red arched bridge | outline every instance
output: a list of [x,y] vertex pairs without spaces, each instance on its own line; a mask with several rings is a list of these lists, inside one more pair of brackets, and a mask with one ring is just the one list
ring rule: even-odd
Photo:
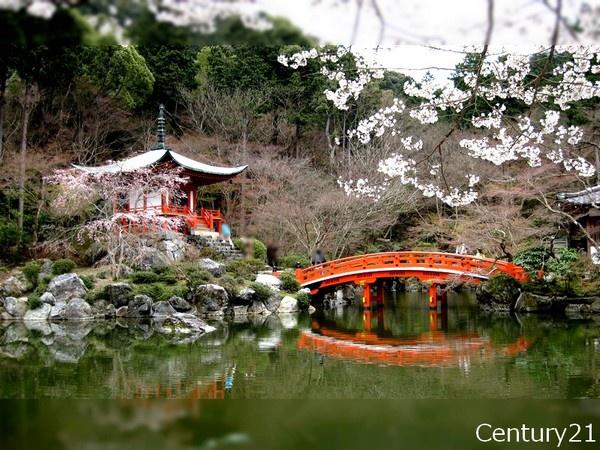
[[[383,304],[383,288],[378,281],[388,278],[405,278],[414,277],[423,282],[431,283],[429,290],[429,303],[431,308],[437,308],[438,300],[438,286],[454,282],[477,283],[499,274],[506,274],[520,281],[526,281],[528,277],[524,269],[512,263],[491,258],[484,258],[468,255],[437,252],[422,252],[404,251],[369,254],[344,258],[305,268],[296,270],[296,277],[302,287],[309,288],[313,295],[324,289],[345,284],[356,284],[362,286],[364,291],[363,307],[371,307],[373,303],[371,287],[377,286],[375,297],[377,304]],[[440,300],[445,303],[445,293],[441,293]]]

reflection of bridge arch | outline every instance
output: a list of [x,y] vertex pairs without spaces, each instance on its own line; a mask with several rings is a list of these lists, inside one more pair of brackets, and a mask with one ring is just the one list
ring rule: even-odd
[[[469,283],[478,283],[498,274],[506,274],[520,281],[525,281],[527,276],[523,268],[512,263],[489,258],[480,258],[475,256],[436,252],[415,252],[405,251],[370,254],[350,257],[336,260],[302,269],[296,269],[296,277],[302,287],[310,288],[312,294],[316,294],[322,289],[344,284],[352,283],[362,285],[365,291],[363,303],[366,308],[372,305],[370,287],[379,280],[387,278],[402,278],[415,277],[422,281],[431,283],[429,298],[431,307],[437,307],[437,285],[446,283],[451,280]],[[383,300],[382,292],[377,294],[377,303]]]
[[[431,322],[432,329],[410,338],[384,337],[370,331],[371,315],[363,315],[363,321],[369,321],[364,330],[354,331],[339,330],[324,326],[313,320],[312,330],[302,332],[297,343],[299,349],[314,351],[331,357],[350,360],[358,362],[384,364],[398,366],[449,367],[456,366],[463,367],[468,366],[473,359],[482,360],[514,356],[527,350],[531,343],[522,336],[510,344],[495,346],[488,337],[482,336],[475,332],[467,332],[451,333],[437,330],[437,322]],[[378,325],[381,325],[382,318],[378,318]]]

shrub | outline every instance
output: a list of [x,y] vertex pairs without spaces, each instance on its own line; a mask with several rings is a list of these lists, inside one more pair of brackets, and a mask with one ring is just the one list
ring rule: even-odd
[[296,268],[298,265],[303,268],[311,266],[309,257],[303,254],[295,254],[291,253],[287,255],[279,258],[278,259],[278,263],[281,267],[288,268]]
[[185,282],[188,294],[189,293],[193,299],[197,290],[198,286],[209,283],[212,283],[213,277],[207,270],[196,267],[191,267],[185,271]]
[[267,248],[265,244],[261,241],[257,239],[254,239],[253,244],[253,255],[254,259],[260,260],[264,263],[267,259]]
[[107,287],[105,286],[104,288],[96,290],[90,290],[86,293],[85,300],[90,304],[92,304],[98,301],[102,300],[109,301],[109,297]]
[[225,274],[219,278],[218,283],[221,286],[226,290],[229,296],[235,296],[239,292],[240,288],[244,283],[243,279],[236,278],[230,274]]
[[264,264],[262,261],[255,259],[238,259],[230,261],[226,264],[226,268],[227,272],[231,273],[235,276],[240,277],[244,279],[251,280],[255,277],[256,273],[264,269]]
[[33,293],[28,296],[28,304],[30,309],[36,309],[43,305],[39,295],[35,293]]
[[240,238],[235,238],[231,241],[233,241],[235,247],[239,250],[243,252],[244,250],[244,244],[242,239]]
[[88,290],[93,289],[94,285],[94,280],[93,276],[83,275],[79,275],[79,277],[83,282],[85,286]]
[[573,268],[573,264],[578,260],[579,256],[578,252],[574,249],[561,249],[557,257],[552,259],[547,263],[547,267],[549,271],[554,273],[558,275],[563,275],[569,272]]
[[158,281],[168,284],[175,284],[178,280],[176,271],[173,267],[169,266],[162,266],[151,269],[158,277]]
[[531,247],[516,254],[514,258],[513,262],[523,267],[528,272],[532,273],[545,268],[548,261],[553,257],[550,251],[543,247]]
[[250,286],[255,292],[255,296],[257,300],[265,302],[272,294],[274,292],[269,287],[263,284],[255,282],[251,282]]
[[301,288],[300,283],[296,279],[294,274],[288,271],[283,271],[280,276],[280,280],[282,284],[282,289],[288,292],[292,293],[296,292]]
[[295,296],[297,300],[299,309],[304,311],[309,309],[311,299],[310,294],[304,291],[300,291],[302,292],[298,292]]
[[[158,282],[154,283],[137,285],[134,290],[135,295],[147,295],[155,301],[166,301],[173,296],[176,290],[170,287]],[[177,291],[178,293],[181,291]]]
[[66,273],[72,272],[75,267],[76,267],[76,263],[70,259],[66,258],[67,259],[60,259],[54,262],[52,266],[52,273],[55,275],[60,275]]
[[38,278],[40,273],[41,267],[40,263],[36,262],[37,261],[33,261],[27,263],[22,270],[25,277],[31,284],[34,289],[38,283]]
[[153,272],[149,271],[137,271],[130,274],[129,278],[133,283],[140,284],[144,284],[157,282],[160,276]]

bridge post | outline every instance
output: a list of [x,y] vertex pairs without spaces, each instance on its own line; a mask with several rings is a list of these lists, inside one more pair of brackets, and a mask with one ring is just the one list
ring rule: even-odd
[[384,282],[380,281],[375,285],[376,287],[376,303],[377,307],[383,307],[384,305],[384,288],[383,283]]
[[447,290],[443,288],[442,287],[440,298],[442,310],[447,309],[448,305],[448,301]]
[[432,283],[429,287],[429,308],[437,310],[438,300],[438,285],[434,283]]
[[361,283],[361,284],[363,288],[363,293],[362,304],[363,308],[370,309],[372,306],[372,300],[371,285],[372,284],[364,282],[366,283]]

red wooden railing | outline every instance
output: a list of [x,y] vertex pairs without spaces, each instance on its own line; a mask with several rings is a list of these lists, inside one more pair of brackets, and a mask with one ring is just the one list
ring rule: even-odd
[[114,212],[124,212],[122,213],[137,211],[152,210],[165,215],[179,216],[183,218],[188,226],[192,229],[201,224],[205,225],[210,230],[215,230],[220,232],[223,221],[223,217],[220,211],[201,207],[199,213],[192,212],[188,206],[177,206],[162,204],[163,205],[147,206],[135,209],[122,209],[114,208]]
[[436,252],[418,252],[404,251],[398,252],[377,253],[344,258],[306,268],[296,270],[296,278],[303,287],[310,287],[314,290],[328,286],[363,281],[372,282],[379,278],[400,277],[415,277],[423,281],[433,281],[454,279],[469,282],[478,282],[483,279],[487,279],[496,274],[504,273],[520,281],[526,281],[528,278],[524,268],[509,262],[488,258],[480,258],[475,256]]

